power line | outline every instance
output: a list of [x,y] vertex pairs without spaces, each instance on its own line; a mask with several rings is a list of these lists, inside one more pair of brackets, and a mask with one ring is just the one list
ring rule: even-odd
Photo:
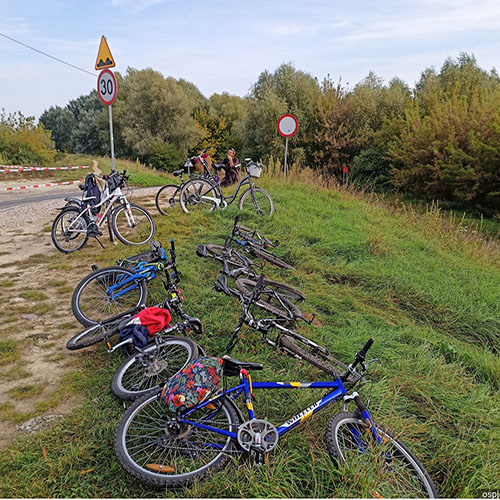
[[96,75],[95,74],[88,71],[51,55],[44,52],[28,45],[12,38],[0,32],[0,36],[2,36],[12,41],[30,49],[41,54],[74,68],[86,73],[94,77],[95,79]]

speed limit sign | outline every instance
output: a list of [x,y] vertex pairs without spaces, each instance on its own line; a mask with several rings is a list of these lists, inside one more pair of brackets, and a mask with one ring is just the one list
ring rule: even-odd
[[116,97],[117,89],[117,83],[113,72],[108,69],[103,69],[99,75],[98,80],[97,88],[99,97],[103,104],[107,105],[111,105],[114,101]]

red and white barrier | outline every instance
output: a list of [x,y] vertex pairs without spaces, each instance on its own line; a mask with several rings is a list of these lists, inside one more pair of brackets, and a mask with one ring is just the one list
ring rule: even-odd
[[48,183],[44,184],[27,186],[9,187],[4,188],[0,187],[0,191],[5,191],[22,190],[35,188],[48,187],[64,185],[77,184],[85,181],[82,179],[80,180],[73,181],[69,181],[54,183]]
[[29,171],[40,171],[61,170],[85,169],[91,168],[88,166],[79,166],[57,167],[28,167],[5,165],[0,165],[4,169],[0,169],[0,173],[9,173]]

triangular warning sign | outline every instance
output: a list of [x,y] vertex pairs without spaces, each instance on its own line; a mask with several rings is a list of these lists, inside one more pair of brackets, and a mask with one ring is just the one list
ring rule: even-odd
[[96,70],[101,70],[107,68],[115,67],[115,63],[107,43],[106,38],[102,35],[95,67]]

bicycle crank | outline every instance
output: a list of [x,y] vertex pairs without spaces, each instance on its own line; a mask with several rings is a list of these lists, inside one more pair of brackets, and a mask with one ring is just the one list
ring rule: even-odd
[[259,419],[253,419],[242,424],[238,429],[237,437],[239,445],[246,451],[251,452],[254,456],[255,465],[260,465],[264,463],[264,454],[272,450],[277,444],[279,437],[277,430],[274,425],[267,421]]

